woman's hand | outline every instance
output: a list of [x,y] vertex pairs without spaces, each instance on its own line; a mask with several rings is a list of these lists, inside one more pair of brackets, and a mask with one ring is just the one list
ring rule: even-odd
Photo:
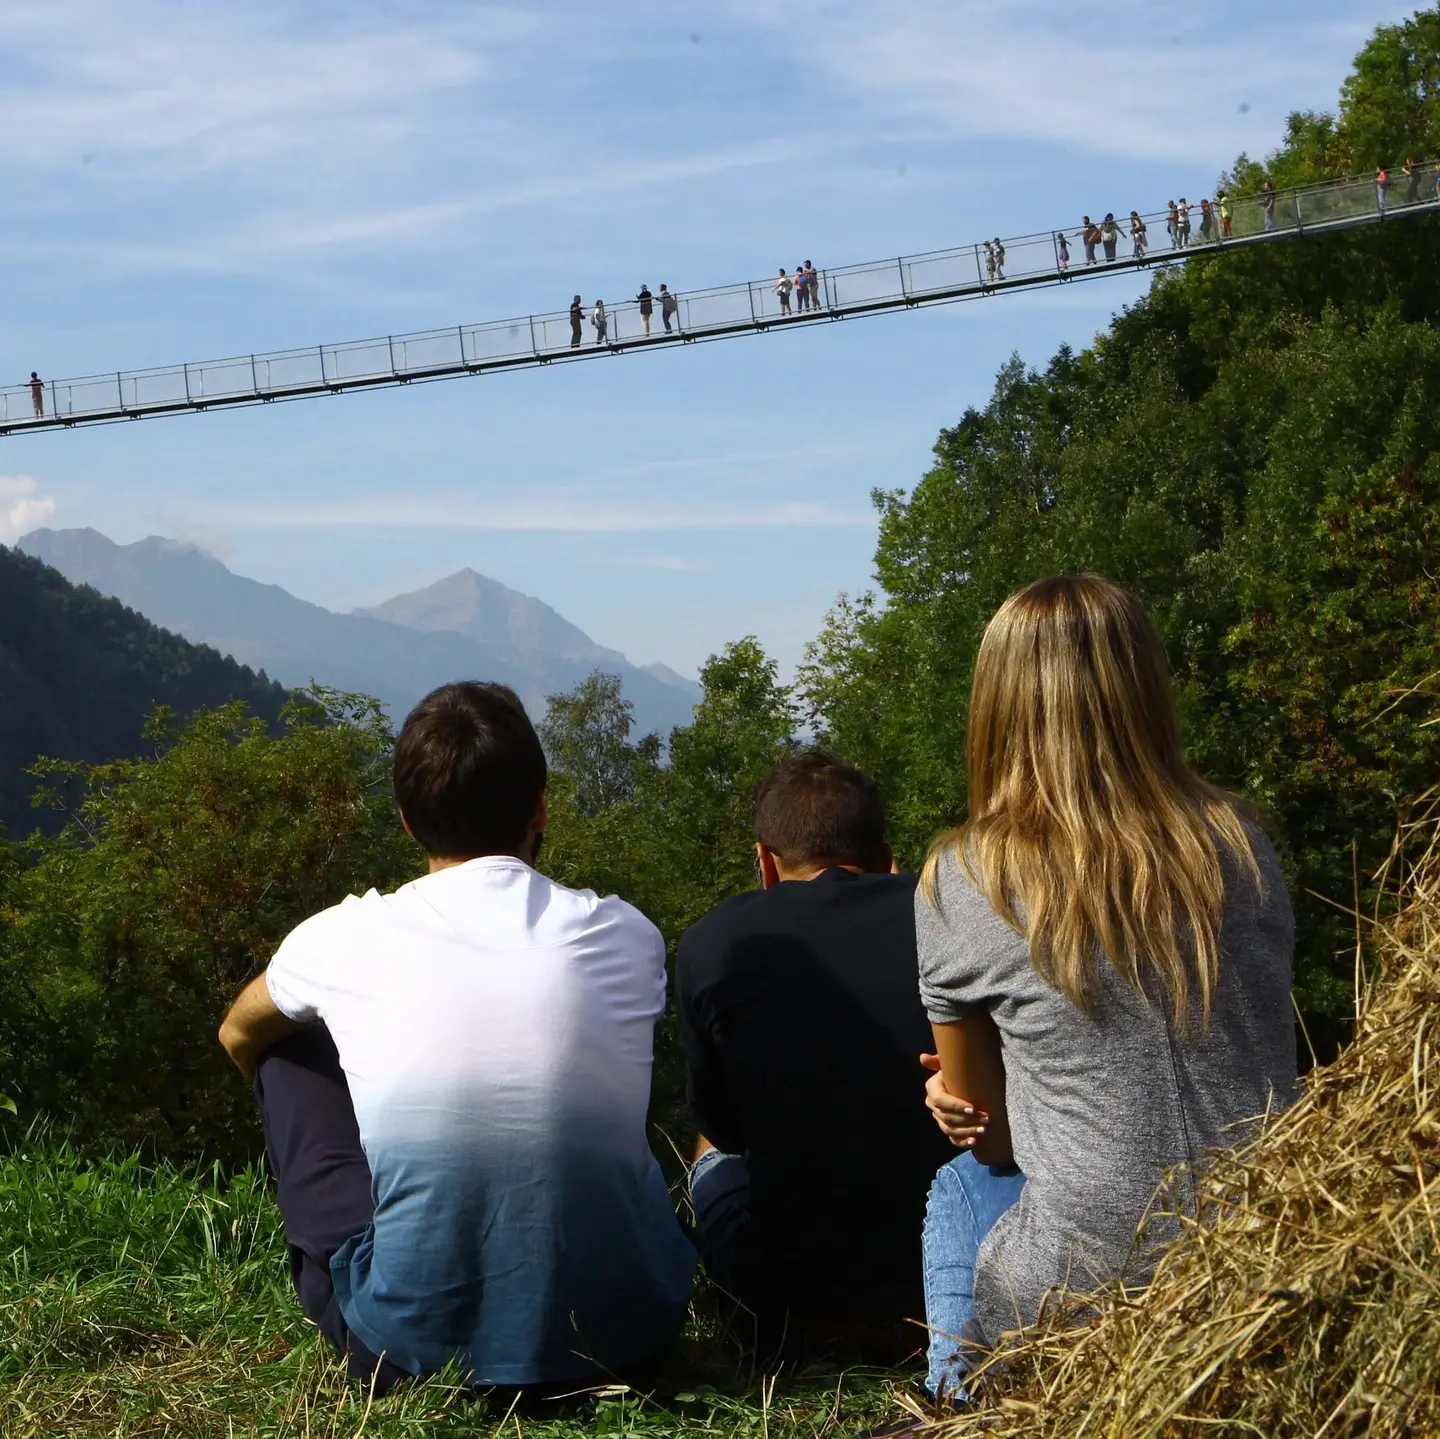
[[931,1072],[925,1086],[926,1104],[942,1133],[958,1148],[969,1149],[985,1134],[989,1121],[989,1115],[975,1109],[966,1101],[950,1093],[945,1084],[938,1055],[931,1053],[921,1053],[920,1065]]

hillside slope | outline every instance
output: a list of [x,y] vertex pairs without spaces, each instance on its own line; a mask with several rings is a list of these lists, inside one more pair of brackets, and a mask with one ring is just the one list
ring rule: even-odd
[[0,821],[13,835],[33,828],[37,818],[27,801],[34,784],[24,771],[39,755],[95,762],[137,753],[145,719],[158,703],[184,714],[240,698],[269,721],[276,718],[287,697],[281,686],[207,647],[191,644],[92,589],[71,584],[59,572],[16,550],[0,546]]

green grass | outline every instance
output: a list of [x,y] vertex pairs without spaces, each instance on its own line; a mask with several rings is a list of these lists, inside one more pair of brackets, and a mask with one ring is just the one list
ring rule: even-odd
[[558,1413],[535,1404],[520,1413],[436,1379],[373,1402],[349,1380],[301,1315],[289,1289],[279,1218],[260,1172],[196,1175],[128,1160],[90,1161],[42,1135],[0,1156],[0,1433],[9,1439],[88,1433],[122,1439],[158,1436],[374,1436],[513,1434],[519,1439],[576,1439],[582,1435],[753,1435],[760,1439],[844,1435],[895,1415],[891,1393],[910,1376],[871,1372],[805,1372],[777,1377],[754,1373],[719,1337],[700,1304],[668,1372],[652,1394],[612,1393],[583,1398]]

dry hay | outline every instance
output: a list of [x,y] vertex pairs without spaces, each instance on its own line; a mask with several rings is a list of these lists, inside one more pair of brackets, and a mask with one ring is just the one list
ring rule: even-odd
[[982,1407],[925,1426],[926,1439],[1117,1436],[1367,1436],[1371,1439],[1440,1437],[1440,1108],[1435,1061],[1440,1044],[1440,813],[1433,809],[1401,839],[1422,854],[1395,886],[1400,901],[1387,918],[1369,921],[1364,944],[1379,977],[1362,994],[1355,1042],[1333,1063],[1313,1073],[1300,1101],[1270,1124],[1248,1152],[1213,1157],[1199,1187],[1204,1223],[1189,1222],[1146,1291],[1106,1295],[1094,1320],[1081,1328],[1050,1324],[1023,1346],[1009,1351],[981,1389]]

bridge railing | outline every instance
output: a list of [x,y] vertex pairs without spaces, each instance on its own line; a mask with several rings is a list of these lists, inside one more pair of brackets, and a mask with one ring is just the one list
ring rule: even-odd
[[[1318,227],[1380,218],[1381,198],[1372,178],[1349,178],[1297,189],[1233,197],[1230,236],[1223,235],[1217,206],[1208,236],[1202,232],[1200,206],[1191,206],[1189,244],[1180,250],[1167,228],[1167,212],[1145,214],[1148,250],[1135,253],[1128,216],[1117,217],[1121,232],[1113,260],[1097,245],[1095,262],[1088,265],[1080,226],[875,262],[820,269],[814,299],[802,309],[798,294],[790,294],[788,315],[782,311],[776,277],[677,294],[668,327],[663,300],[653,296],[648,327],[638,299],[607,305],[603,333],[594,323],[592,302],[586,302],[578,339],[568,311],[306,348],[66,379],[0,387],[0,425],[9,428],[250,401],[566,357],[578,351],[660,344],[806,319],[989,292],[1099,270],[1161,262],[1174,255]],[[1396,212],[1439,205],[1440,175],[1428,166],[1410,183],[1397,172],[1384,202]],[[1068,267],[1061,267],[1061,235],[1069,243]]]

